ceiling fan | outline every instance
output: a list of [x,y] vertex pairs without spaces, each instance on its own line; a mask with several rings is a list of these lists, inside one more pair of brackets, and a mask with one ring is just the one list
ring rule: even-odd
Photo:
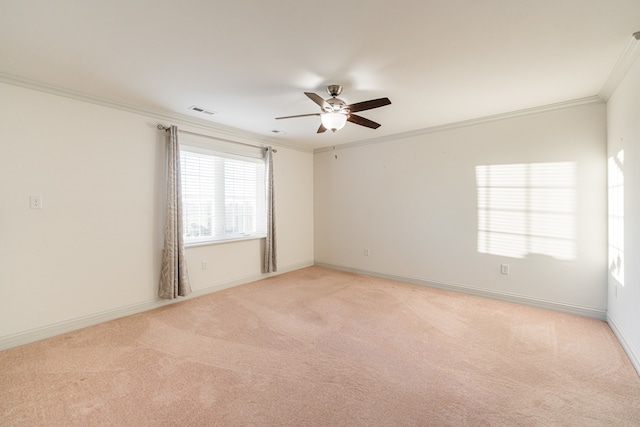
[[329,129],[333,132],[340,129],[345,125],[347,121],[363,126],[375,129],[381,126],[380,124],[360,116],[352,113],[376,108],[391,104],[391,101],[387,98],[382,98],[350,104],[349,105],[337,97],[342,91],[342,86],[338,85],[329,85],[326,91],[330,94],[331,98],[325,100],[315,93],[309,92],[304,92],[306,96],[321,107],[321,112],[317,113],[280,117],[275,119],[283,119],[312,116],[321,116],[321,124],[316,133],[322,133]]

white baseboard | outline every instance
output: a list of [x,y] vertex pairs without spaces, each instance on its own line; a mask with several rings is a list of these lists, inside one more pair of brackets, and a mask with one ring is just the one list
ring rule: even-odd
[[316,262],[315,265],[334,269],[344,271],[408,283],[457,292],[515,303],[530,306],[562,312],[602,320],[606,320],[606,310],[591,308],[540,299],[517,295],[482,289],[464,285],[445,283],[415,278],[406,276],[359,269],[319,262]]
[[617,323],[608,313],[607,315],[607,322],[628,356],[631,362],[639,375],[640,375],[640,358],[637,353],[634,349],[631,343]]
[[286,266],[275,273],[252,275],[193,290],[187,297],[171,300],[157,298],[88,315],[67,320],[11,335],[0,337],[0,350],[4,350],[80,329],[108,321],[154,309],[233,287],[314,265],[313,261]]

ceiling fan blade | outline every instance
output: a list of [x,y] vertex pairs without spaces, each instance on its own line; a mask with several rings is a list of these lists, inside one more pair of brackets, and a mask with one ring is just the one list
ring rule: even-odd
[[311,114],[296,115],[290,116],[278,117],[274,119],[285,119],[301,117],[314,116],[320,116],[320,113],[313,113]]
[[330,107],[325,101],[323,98],[316,94],[311,92],[305,92],[303,93],[323,109]]
[[322,133],[326,131],[327,130],[322,123],[321,125],[320,123],[320,126],[317,131],[317,133]]
[[381,107],[387,105],[391,104],[391,101],[387,98],[380,98],[377,99],[366,101],[356,103],[346,106],[350,112],[357,112]]
[[363,126],[368,127],[374,129],[376,129],[381,126],[380,124],[360,116],[352,114],[348,114],[347,121]]

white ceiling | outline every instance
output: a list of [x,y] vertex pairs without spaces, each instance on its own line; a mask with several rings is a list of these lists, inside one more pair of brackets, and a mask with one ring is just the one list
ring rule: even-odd
[[[353,0],[306,1],[302,0],[179,0],[0,0],[0,74],[146,109],[196,117],[309,149],[342,144],[599,95],[633,33],[640,30],[640,0],[403,0],[392,2]],[[312,90],[326,98],[326,84],[343,84],[342,99],[349,103],[389,96],[393,105],[358,113],[383,125],[377,131],[350,123],[338,133],[316,134],[319,117],[274,120],[278,116],[313,113],[320,109],[302,93]],[[187,110],[192,104],[217,112],[210,118]],[[284,131],[286,135],[273,135],[273,129]]]

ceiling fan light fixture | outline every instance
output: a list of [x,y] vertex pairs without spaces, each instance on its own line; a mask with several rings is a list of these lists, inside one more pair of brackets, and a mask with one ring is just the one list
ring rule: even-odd
[[337,112],[330,112],[321,114],[321,120],[322,124],[325,128],[330,130],[334,132],[341,129],[345,126],[347,120],[347,116],[345,114]]
[[332,98],[325,100],[320,96],[313,92],[303,92],[308,98],[320,107],[321,111],[318,113],[305,114],[290,116],[276,117],[276,120],[312,116],[320,116],[321,120],[321,125],[317,131],[318,134],[323,133],[330,129],[333,132],[342,129],[348,121],[354,124],[373,129],[379,128],[380,124],[368,119],[354,113],[390,105],[391,101],[387,98],[381,98],[364,101],[351,104],[347,104],[336,96],[340,94],[342,87],[338,85],[332,85],[327,88]]

